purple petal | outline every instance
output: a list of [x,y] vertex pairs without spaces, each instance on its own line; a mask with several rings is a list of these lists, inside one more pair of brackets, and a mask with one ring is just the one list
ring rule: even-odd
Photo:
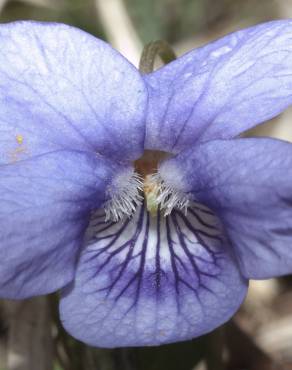
[[49,293],[62,287],[73,279],[76,265],[76,258],[84,237],[84,233],[88,224],[91,210],[98,207],[104,199],[105,188],[112,175],[113,168],[104,160],[92,154],[66,151],[59,151],[29,159],[10,165],[0,166],[0,230],[1,234],[0,245],[0,296],[6,298],[24,298],[30,296]]
[[73,336],[91,345],[103,347],[111,347],[157,345],[164,343],[186,340],[210,331],[227,320],[238,308],[246,293],[246,281],[242,278],[230,252],[230,248],[222,232],[220,224],[212,212],[198,204],[193,204],[187,218],[181,211],[172,212],[171,216],[165,218],[158,213],[156,217],[150,217],[142,206],[131,219],[127,219],[118,223],[105,223],[103,212],[96,213],[88,232],[88,244],[80,258],[75,281],[65,290],[60,309],[64,326]]
[[157,71],[145,77],[145,81],[149,86],[149,108],[147,120],[146,141],[145,148],[150,149],[160,149],[176,153],[193,144],[196,140],[206,141],[212,139],[231,138],[252,127],[277,115],[289,106],[292,101],[292,20],[282,20],[267,23],[236,32],[187,54]]
[[[292,272],[292,170],[292,144],[272,139],[239,139],[227,141],[212,141],[201,145],[178,156],[161,167],[162,175],[168,182],[175,181],[177,187],[181,181],[181,191],[191,192],[194,197],[208,206],[215,212],[222,222],[236,254],[243,274],[248,278],[268,278]],[[166,179],[168,173],[171,167],[173,174],[175,166],[179,172],[172,181],[171,175]]]
[[107,44],[80,30],[60,24],[29,22],[18,22],[0,25],[0,164],[59,149],[91,150],[114,158],[135,159],[143,152],[146,93],[143,81],[138,72],[129,62]]

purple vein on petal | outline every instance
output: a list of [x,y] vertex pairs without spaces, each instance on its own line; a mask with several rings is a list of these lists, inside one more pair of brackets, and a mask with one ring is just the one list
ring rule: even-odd
[[[156,217],[151,216],[142,204],[130,220],[126,218],[116,223],[102,222],[100,209],[94,216],[87,233],[87,241],[80,260],[75,283],[64,292],[61,307],[62,320],[68,331],[78,338],[90,344],[107,347],[141,345],[152,345],[188,339],[209,331],[229,318],[241,303],[246,291],[246,282],[242,279],[230,252],[230,248],[218,219],[210,210],[200,204],[193,203],[187,216],[183,212],[175,210],[167,217],[163,217],[158,211]],[[81,307],[77,302],[85,302]]]

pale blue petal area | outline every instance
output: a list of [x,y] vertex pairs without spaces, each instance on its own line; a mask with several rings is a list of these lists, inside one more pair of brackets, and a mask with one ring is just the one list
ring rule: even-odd
[[168,172],[176,166],[181,175],[176,174],[176,178],[172,180],[170,175],[168,181],[176,181],[176,187],[181,181],[181,190],[191,193],[194,197],[210,207],[221,220],[238,259],[242,273],[248,278],[261,279],[292,273],[292,144],[277,139],[238,139],[226,141],[212,141],[198,146],[181,154],[175,159],[164,164],[163,173],[165,177]]
[[289,106],[292,102],[292,20],[280,20],[262,24],[236,32],[198,49],[192,51],[153,73],[145,76],[145,80],[149,87],[149,103],[146,133],[145,149],[158,149],[176,153],[198,141],[207,141],[213,139],[232,138],[246,130],[277,115]]
[[30,22],[26,21],[0,25],[0,163],[7,163],[56,150],[66,149],[95,151],[112,158],[135,159],[143,152],[145,130],[144,123],[147,94],[144,83],[137,70],[126,59],[104,42],[78,29],[62,24]]
[[101,205],[105,198],[105,189],[116,170],[115,166],[111,166],[108,161],[93,154],[69,151],[57,151],[13,164],[0,166],[0,288],[0,297],[18,299],[52,292],[64,286],[73,279],[78,255],[90,217],[91,211]]
[[62,322],[66,330],[78,339],[93,346],[104,347],[147,346],[186,340],[206,333],[228,320],[238,308],[246,294],[247,282],[242,276],[230,252],[230,247],[224,236],[219,220],[205,207],[194,202],[187,217],[181,211],[175,211],[166,218],[158,213],[154,218],[146,212],[143,206],[138,209],[132,219],[126,219],[117,223],[105,223],[103,212],[98,212],[92,220],[88,233],[88,241],[79,261],[75,281],[64,290],[60,308]]

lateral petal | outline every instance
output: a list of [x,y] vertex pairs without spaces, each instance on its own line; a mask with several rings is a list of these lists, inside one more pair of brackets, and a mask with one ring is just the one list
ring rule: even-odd
[[160,171],[161,176],[168,182],[175,182],[174,186],[187,193],[191,194],[197,200],[202,202],[212,209],[221,221],[239,262],[244,277],[256,279],[268,278],[291,273],[292,269],[292,252],[291,248],[292,236],[292,144],[278,140],[272,139],[256,138],[258,139],[243,139],[211,141],[188,150],[162,165]]
[[84,238],[84,234],[89,221],[91,210],[99,207],[105,198],[105,188],[117,170],[101,157],[92,154],[69,151],[57,151],[13,164],[0,166],[0,288],[0,297],[5,298],[25,298],[30,296],[49,293],[62,287],[72,280],[74,276],[78,254]]

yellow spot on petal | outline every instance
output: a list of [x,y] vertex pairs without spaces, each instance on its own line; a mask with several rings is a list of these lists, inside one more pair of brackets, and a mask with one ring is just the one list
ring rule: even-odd
[[19,134],[18,133],[15,137],[16,143],[17,143],[17,147],[9,153],[10,162],[14,163],[21,159],[22,154],[26,153],[27,151],[26,147],[23,145],[24,141],[24,139],[23,135]]
[[16,136],[16,140],[19,145],[23,144],[23,136],[19,134],[17,135]]

